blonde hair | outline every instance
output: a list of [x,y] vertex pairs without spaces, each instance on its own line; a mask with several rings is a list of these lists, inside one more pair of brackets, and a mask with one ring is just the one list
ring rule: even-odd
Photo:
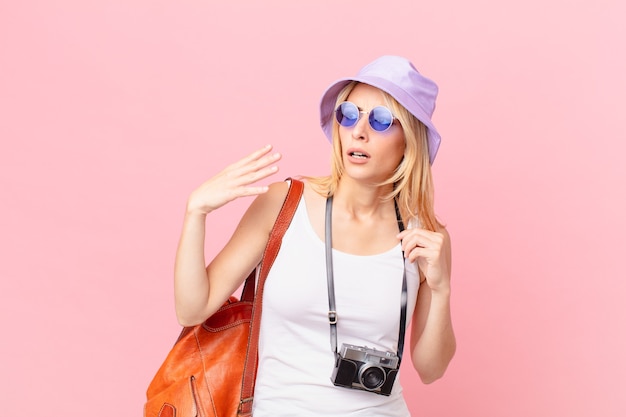
[[[436,217],[434,209],[434,188],[431,167],[429,159],[427,135],[427,128],[392,97],[383,91],[386,103],[400,122],[404,132],[405,140],[405,148],[404,157],[393,174],[379,185],[394,184],[391,192],[383,197],[384,201],[396,199],[400,213],[405,226],[412,220],[417,220],[420,227],[433,231],[439,230],[442,226]],[[316,191],[323,196],[329,196],[334,194],[344,171],[341,144],[339,137],[339,124],[333,121],[332,138],[331,174],[327,176],[317,177],[306,177]],[[358,82],[352,82],[341,90],[337,97],[335,105],[345,101]]]

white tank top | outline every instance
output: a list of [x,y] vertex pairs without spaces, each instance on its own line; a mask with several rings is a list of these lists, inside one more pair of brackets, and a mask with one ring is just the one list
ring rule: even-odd
[[[330,379],[334,364],[334,354],[331,350],[327,283],[324,243],[311,227],[304,198],[300,202],[290,226],[284,236],[282,246],[265,283],[259,347],[259,364],[254,396],[253,417],[308,416],[346,417],[351,416],[409,416],[398,375],[390,397],[364,391],[334,386]],[[333,250],[334,281],[338,319],[337,330],[338,347],[346,343],[397,353],[403,262],[400,244],[388,251],[372,256],[357,256]],[[415,265],[406,262],[408,291],[407,322],[412,317],[419,285],[419,277]],[[410,360],[408,333],[403,360]]]

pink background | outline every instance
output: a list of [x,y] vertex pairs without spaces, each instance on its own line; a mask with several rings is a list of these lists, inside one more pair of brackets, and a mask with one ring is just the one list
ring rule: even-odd
[[[140,416],[147,386],[180,331],[173,310],[172,274],[174,254],[187,196],[191,190],[228,163],[269,142],[285,155],[276,181],[290,175],[326,173],[330,149],[318,125],[317,104],[323,88],[338,77],[355,73],[363,64],[382,54],[404,54],[441,86],[435,121],[444,139],[436,164],[437,211],[452,233],[454,247],[453,310],[459,349],[444,379],[425,387],[407,367],[402,377],[413,416],[626,416],[626,346],[625,221],[626,81],[624,2],[620,0],[432,1],[165,1],[161,0],[31,1],[0,2],[0,330],[0,401],[3,415]],[[243,200],[211,216],[212,238],[206,250],[209,257],[223,244],[250,200]]]

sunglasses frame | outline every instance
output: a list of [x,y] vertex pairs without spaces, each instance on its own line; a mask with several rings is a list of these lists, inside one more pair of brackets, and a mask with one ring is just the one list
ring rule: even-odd
[[[337,106],[334,111],[335,119],[339,125],[344,127],[351,128],[357,124],[361,118],[361,114],[369,114],[368,119],[368,123],[371,129],[379,133],[383,133],[388,131],[392,127],[394,123],[397,118],[390,109],[385,106],[380,105],[375,107],[368,111],[360,110],[357,105],[349,101],[344,101]],[[377,108],[381,108],[387,110],[391,116],[391,122],[384,130],[379,130],[375,128],[372,122],[373,113]],[[342,117],[344,113],[341,109],[344,104],[348,104],[354,106],[358,113],[358,116],[354,123],[348,126],[341,123],[338,117],[338,112],[341,111]]]

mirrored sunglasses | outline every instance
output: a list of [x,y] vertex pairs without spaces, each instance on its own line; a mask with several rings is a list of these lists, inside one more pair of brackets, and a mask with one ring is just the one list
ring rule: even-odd
[[336,120],[341,126],[348,127],[354,127],[360,118],[361,113],[369,114],[368,119],[370,127],[377,132],[385,132],[392,126],[395,118],[392,113],[387,107],[381,106],[376,106],[368,112],[360,110],[354,103],[347,101],[337,106],[335,113]]

